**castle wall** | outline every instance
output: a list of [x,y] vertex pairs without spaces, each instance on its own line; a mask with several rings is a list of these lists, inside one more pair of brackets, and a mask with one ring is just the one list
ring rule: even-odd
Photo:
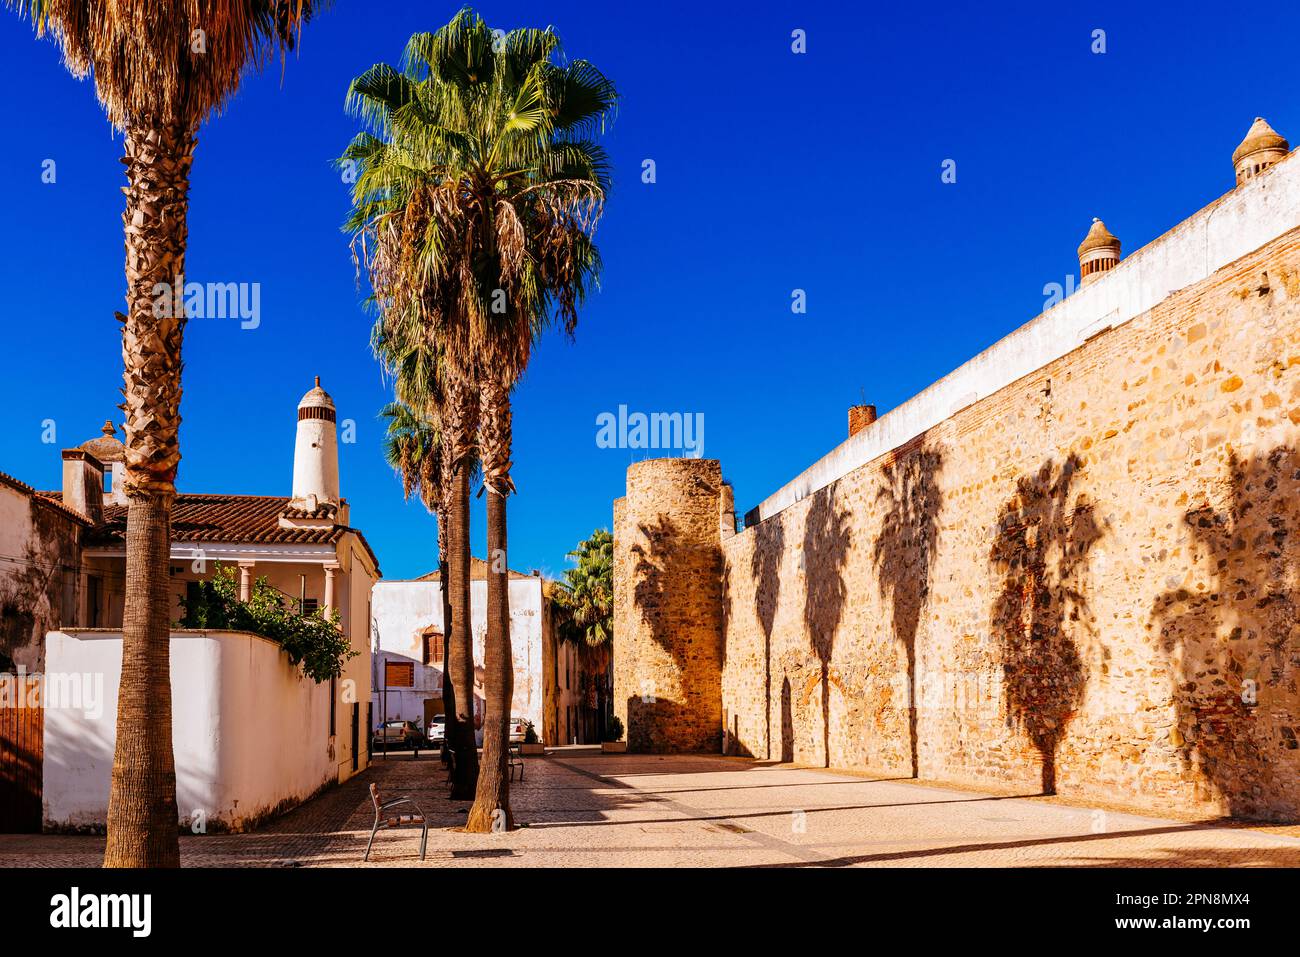
[[[723,649],[719,708],[670,714],[629,736],[657,750],[708,743],[704,725],[725,728],[724,750],[766,758],[1040,793],[1045,790],[1156,811],[1173,808],[1273,819],[1300,818],[1300,267],[1300,229],[1293,230],[975,403],[736,534],[719,538]],[[707,506],[684,491],[680,466],[660,459],[631,467],[626,498],[616,509],[616,669],[620,690],[661,679],[669,691],[691,637],[714,628],[703,551]],[[673,537],[647,529],[692,528],[680,559]]]
[[1287,820],[1300,816],[1300,625],[1300,229],[1292,232],[980,402],[721,544],[725,558],[726,657],[722,688],[732,749],[761,757],[974,784],[1013,785],[1028,793],[1050,790],[1159,810],[1170,806]]

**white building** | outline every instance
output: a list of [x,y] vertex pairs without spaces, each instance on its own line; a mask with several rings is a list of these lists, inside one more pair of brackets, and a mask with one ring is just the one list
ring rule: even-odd
[[[445,638],[441,584],[437,571],[413,580],[380,581],[374,588],[372,625],[377,639],[372,680],[374,727],[386,718],[415,721],[423,730],[431,716],[443,713],[442,691]],[[539,740],[551,745],[572,742],[577,734],[576,690],[579,684],[577,655],[570,644],[556,641],[543,579],[538,574],[526,575],[513,571],[508,575],[514,686],[512,716],[533,721]],[[483,711],[483,669],[487,595],[487,565],[475,557],[471,572],[471,610],[476,678],[475,693],[475,720],[481,724]],[[385,686],[386,673],[404,670],[387,668],[386,662],[413,664],[413,683],[411,687]],[[564,693],[566,688],[573,689],[572,702]]]
[[[173,737],[181,822],[203,819],[208,829],[246,827],[366,768],[371,674],[369,622],[372,586],[379,576],[378,562],[361,532],[349,526],[349,504],[339,494],[334,402],[317,382],[298,406],[292,497],[180,493],[173,504],[171,559],[173,621],[183,617],[181,599],[220,564],[238,568],[241,597],[248,597],[260,577],[306,609],[337,610],[354,653],[340,678],[320,685],[303,676],[277,644],[251,633],[179,630],[172,631]],[[76,583],[79,628],[64,626],[46,636],[43,665],[47,679],[90,689],[95,702],[46,700],[42,784],[43,819],[49,827],[92,827],[104,824],[115,739],[125,575],[126,502],[117,489],[123,445],[107,431],[105,437],[64,454],[64,490],[45,494],[86,519]],[[67,676],[87,676],[81,684]]]

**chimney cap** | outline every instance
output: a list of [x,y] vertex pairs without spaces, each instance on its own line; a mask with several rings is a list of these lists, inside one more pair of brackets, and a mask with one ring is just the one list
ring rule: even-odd
[[1232,158],[1234,165],[1253,154],[1265,150],[1289,152],[1290,148],[1288,141],[1274,130],[1264,118],[1256,117],[1244,139],[1234,152]]
[[1078,253],[1080,257],[1096,249],[1110,248],[1119,254],[1121,247],[1119,239],[1113,235],[1099,218],[1094,217],[1090,228],[1085,238],[1078,248]]
[[82,443],[79,448],[88,452],[96,458],[99,462],[107,464],[125,461],[125,447],[122,441],[116,436],[116,432],[111,420],[106,420],[100,431],[100,436]]

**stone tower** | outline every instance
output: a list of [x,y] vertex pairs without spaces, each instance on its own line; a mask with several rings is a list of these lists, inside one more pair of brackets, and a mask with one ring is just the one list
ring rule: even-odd
[[1253,178],[1288,155],[1290,149],[1288,141],[1280,135],[1261,117],[1256,117],[1243,142],[1235,150],[1232,157],[1237,186]]
[[1094,218],[1088,233],[1078,249],[1080,264],[1081,284],[1086,286],[1117,265],[1121,257],[1121,244],[1100,219]]
[[305,394],[299,404],[294,461],[292,489],[293,507],[306,512],[315,512],[319,506],[328,504],[337,507],[340,503],[337,439],[336,432],[336,410],[333,400],[321,387],[318,375],[314,387]]
[[728,521],[735,523],[730,488],[723,483],[718,460],[676,458],[645,460],[628,467],[626,496],[614,503],[615,624],[614,669],[615,712],[624,724],[629,752],[719,752],[722,732],[723,595],[721,542]]

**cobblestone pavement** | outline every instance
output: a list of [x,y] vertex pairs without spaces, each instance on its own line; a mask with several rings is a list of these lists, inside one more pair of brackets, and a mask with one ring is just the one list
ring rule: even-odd
[[[527,758],[525,779],[512,785],[512,805],[520,828],[508,834],[472,835],[458,831],[470,803],[447,800],[444,772],[434,757],[396,755],[252,834],[182,837],[182,858],[186,866],[418,866],[419,828],[380,832],[369,865],[360,863],[373,816],[366,787],[376,780],[386,796],[411,796],[431,818],[427,866],[949,866],[1300,866],[1300,839],[1274,829],[1159,819],[1071,806],[1033,796],[1002,796],[719,757],[619,755],[588,749],[557,749],[544,758]],[[102,857],[102,837],[53,835],[0,835],[0,866],[97,866]]]

